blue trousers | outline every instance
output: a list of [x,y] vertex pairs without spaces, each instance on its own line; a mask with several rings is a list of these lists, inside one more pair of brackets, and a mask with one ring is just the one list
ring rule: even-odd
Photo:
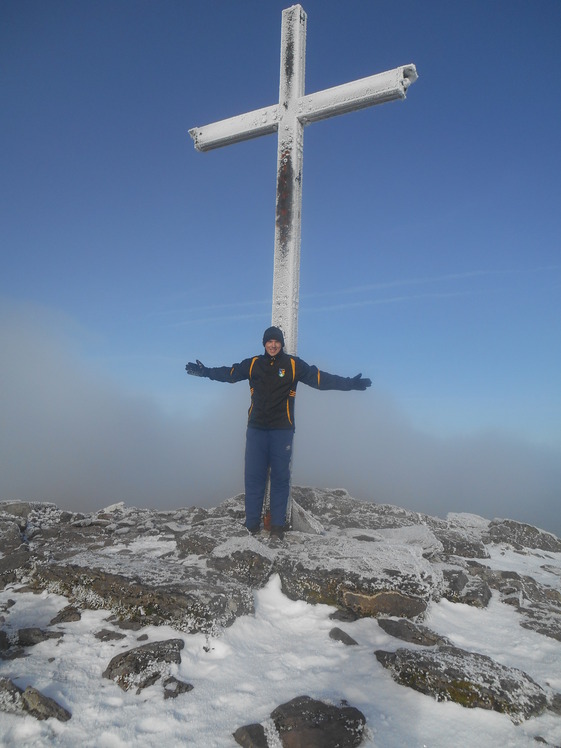
[[245,497],[246,527],[252,529],[260,525],[266,486],[268,468],[271,467],[270,480],[270,495],[271,525],[285,526],[287,507],[290,488],[290,468],[294,431],[287,429],[275,429],[267,430],[248,428],[246,435],[245,468]]

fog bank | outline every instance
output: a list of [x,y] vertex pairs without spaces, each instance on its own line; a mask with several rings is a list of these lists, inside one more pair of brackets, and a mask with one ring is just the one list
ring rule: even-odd
[[[17,499],[51,501],[64,508],[88,512],[120,500],[129,505],[164,508],[194,505],[214,505],[242,491],[245,424],[249,395],[247,384],[226,385],[177,373],[186,388],[175,413],[165,412],[153,396],[132,395],[108,376],[90,370],[66,325],[44,324],[37,315],[4,314],[0,327],[3,367],[0,395],[0,500]],[[392,504],[433,515],[445,516],[447,512],[472,512],[488,518],[507,517],[529,522],[560,535],[561,454],[552,449],[536,446],[498,431],[443,439],[414,429],[398,405],[376,391],[375,385],[365,393],[316,392],[300,384],[297,397],[293,477],[294,484],[345,488],[356,498]]]

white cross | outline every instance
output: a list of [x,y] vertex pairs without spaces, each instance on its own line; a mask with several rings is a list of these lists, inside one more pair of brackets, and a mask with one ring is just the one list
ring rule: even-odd
[[393,100],[405,98],[407,89],[417,78],[416,67],[411,64],[305,96],[305,53],[307,16],[301,5],[295,5],[282,12],[280,84],[279,103],[201,127],[195,127],[189,131],[197,150],[205,151],[268,134],[278,132],[277,178],[272,323],[284,331],[286,351],[295,355],[297,349],[303,155],[303,130],[305,125],[337,115]]

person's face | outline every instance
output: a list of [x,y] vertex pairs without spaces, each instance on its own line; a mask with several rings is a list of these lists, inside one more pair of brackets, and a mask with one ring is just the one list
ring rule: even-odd
[[271,339],[265,343],[265,350],[269,356],[274,357],[281,351],[282,347],[279,341]]

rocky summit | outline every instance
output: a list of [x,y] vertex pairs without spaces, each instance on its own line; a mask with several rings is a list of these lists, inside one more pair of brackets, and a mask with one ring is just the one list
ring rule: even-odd
[[[120,653],[107,663],[102,677],[138,694],[150,685],[161,684],[164,698],[188,698],[193,686],[174,677],[172,670],[181,659],[184,633],[203,633],[211,641],[240,617],[254,614],[255,593],[277,575],[287,598],[334,607],[331,638],[348,646],[358,644],[335,624],[371,616],[400,645],[390,651],[378,650],[372,654],[398,684],[442,700],[503,713],[517,724],[546,711],[561,712],[561,697],[545,683],[536,683],[527,673],[502,665],[488,656],[455,647],[427,625],[431,603],[444,600],[485,609],[493,598],[507,603],[516,614],[519,625],[548,639],[561,641],[561,540],[548,532],[510,520],[488,520],[469,514],[451,514],[444,520],[393,506],[357,501],[344,491],[293,487],[293,528],[280,540],[263,531],[253,536],[244,528],[243,494],[227,500],[217,507],[156,511],[117,504],[89,514],[67,512],[48,502],[0,502],[0,589],[55,593],[67,599],[67,606],[45,627],[13,628],[8,603],[0,609],[0,656],[5,662],[31,656],[36,643],[65,636],[65,624],[79,620],[85,609],[106,611],[105,624],[95,635],[100,640],[118,640],[128,628],[170,626],[179,636],[166,636]],[[270,732],[272,724],[282,746],[359,746],[365,727],[365,717],[351,704],[327,704],[297,693],[289,704],[271,704]],[[18,687],[8,676],[0,679],[0,711],[70,721],[72,715],[39,689]],[[489,564],[490,554],[507,548],[518,554],[539,554],[544,574],[537,579]],[[268,746],[265,726],[258,724],[238,725],[232,738],[244,746]]]

